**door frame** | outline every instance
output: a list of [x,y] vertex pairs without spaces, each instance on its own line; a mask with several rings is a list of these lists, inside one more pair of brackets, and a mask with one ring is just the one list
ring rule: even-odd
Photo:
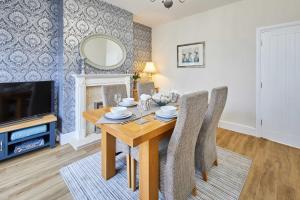
[[300,25],[300,21],[295,21],[293,22],[280,24],[276,25],[261,27],[257,28],[256,33],[256,131],[257,137],[263,137],[261,122],[262,115],[261,114],[261,75],[262,77],[261,70],[261,58],[262,38],[262,34],[268,32],[278,29],[283,28],[291,27]]

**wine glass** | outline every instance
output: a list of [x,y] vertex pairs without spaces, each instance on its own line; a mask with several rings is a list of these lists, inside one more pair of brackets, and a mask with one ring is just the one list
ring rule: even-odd
[[151,89],[151,97],[155,95],[155,89]]
[[146,124],[144,123],[149,122],[143,118],[144,105],[143,104],[144,102],[140,100],[137,105],[137,109],[139,114],[139,118],[136,122],[141,125],[142,124]]
[[140,116],[139,116],[141,120],[143,116],[143,104],[141,100],[140,100],[137,105],[137,108]]
[[118,93],[114,95],[114,101],[116,102],[116,106],[120,106],[119,105],[122,99],[122,95],[119,93]]

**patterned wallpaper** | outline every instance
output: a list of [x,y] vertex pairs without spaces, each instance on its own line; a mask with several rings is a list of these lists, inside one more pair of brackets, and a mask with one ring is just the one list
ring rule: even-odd
[[87,68],[87,73],[124,73],[128,72],[131,73],[133,69],[142,70],[145,61],[151,60],[151,28],[133,22],[133,15],[127,11],[98,0],[0,0],[0,82],[25,81],[52,80],[56,80],[56,87],[59,91],[58,100],[58,105],[60,128],[62,133],[66,133],[74,131],[75,124],[74,117],[74,81],[71,75],[79,72],[80,65],[79,46],[81,40],[88,35],[95,33],[103,33],[117,38],[122,41],[126,48],[127,52],[127,58],[124,64],[119,68],[108,71],[100,70],[90,67]]
[[61,94],[62,98],[60,98],[63,102],[63,110],[60,114],[63,119],[62,132],[66,133],[74,131],[75,123],[75,117],[74,80],[71,75],[80,72],[80,64],[79,45],[83,38],[91,34],[100,33],[112,36],[120,40],[125,45],[127,53],[127,57],[125,63],[119,68],[110,71],[100,70],[90,67],[87,68],[86,73],[91,74],[100,73],[98,74],[111,73],[121,73],[132,72],[133,60],[133,14],[127,11],[98,0],[65,0],[64,4],[64,64],[63,73],[64,77],[63,90]]
[[0,82],[13,82],[28,81],[51,80],[57,80],[57,70],[58,30],[57,0],[5,0],[0,2],[0,8],[1,12],[0,17]]
[[144,25],[138,23],[134,23],[134,27],[133,31],[134,37],[134,71],[138,72],[142,72],[145,66],[145,63],[152,60],[152,54],[151,56],[152,48],[152,30],[151,28]]

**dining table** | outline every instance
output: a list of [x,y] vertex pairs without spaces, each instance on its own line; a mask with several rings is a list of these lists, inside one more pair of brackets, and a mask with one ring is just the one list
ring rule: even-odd
[[127,123],[99,123],[100,118],[110,111],[109,107],[100,108],[100,109],[90,110],[83,113],[84,118],[89,122],[101,129],[101,163],[102,177],[106,180],[108,180],[115,176],[116,172],[116,164],[115,166],[116,158],[116,139],[119,140],[133,148],[135,147],[139,147],[139,198],[142,200],[157,200],[159,197],[159,185],[160,181],[159,174],[160,165],[159,156],[159,144],[160,140],[171,135],[175,127],[176,119],[174,119],[167,121],[161,121],[156,118],[154,113],[151,113],[144,117],[148,123],[140,124],[134,120]]

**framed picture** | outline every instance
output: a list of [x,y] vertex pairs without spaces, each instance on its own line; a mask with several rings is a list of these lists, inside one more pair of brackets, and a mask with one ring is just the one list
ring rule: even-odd
[[205,67],[205,42],[198,42],[200,43],[195,43],[180,45],[177,46],[177,67],[180,68],[197,67],[202,68],[200,67]]

